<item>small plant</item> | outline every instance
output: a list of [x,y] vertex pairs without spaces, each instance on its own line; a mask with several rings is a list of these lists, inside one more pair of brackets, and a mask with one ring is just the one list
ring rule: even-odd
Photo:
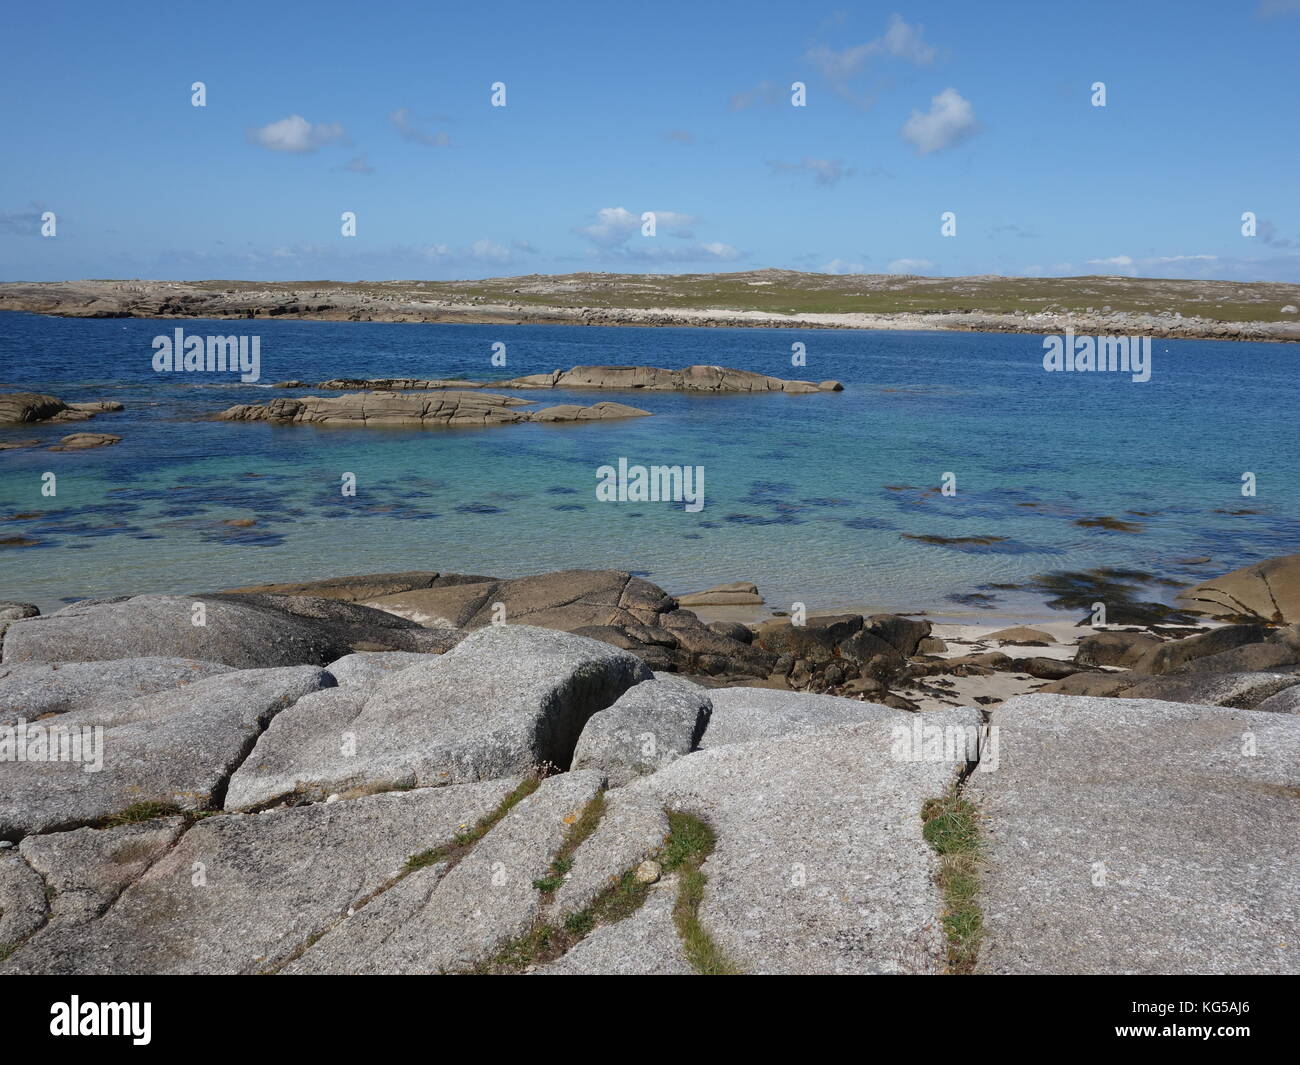
[[948,941],[948,958],[950,973],[969,974],[974,968],[982,935],[982,914],[979,908],[979,838],[977,809],[955,791],[943,798],[927,800],[922,809],[923,837],[941,858],[937,881],[945,906],[943,922]]
[[722,953],[699,921],[698,912],[707,878],[699,869],[714,849],[717,838],[708,824],[694,815],[678,812],[669,812],[670,835],[663,852],[662,863],[665,872],[676,872],[679,879],[678,897],[673,912],[674,921],[686,958],[701,975],[735,975],[740,972]]
[[154,819],[183,814],[182,810],[176,804],[157,801],[146,801],[133,804],[123,810],[104,819],[102,827],[118,827],[122,825],[138,823]]
[[537,789],[541,780],[536,776],[530,776],[519,784],[497,807],[469,829],[455,834],[449,843],[413,855],[408,858],[404,868],[407,873],[446,861],[456,862],[498,823],[512,808]]

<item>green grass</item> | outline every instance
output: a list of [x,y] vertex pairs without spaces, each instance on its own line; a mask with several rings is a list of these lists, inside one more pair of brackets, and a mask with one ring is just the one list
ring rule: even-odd
[[564,882],[565,877],[572,868],[574,854],[580,845],[595,831],[606,809],[605,793],[601,793],[587,803],[578,819],[571,825],[561,846],[554,857],[546,874],[533,882],[533,887],[543,893],[547,902]]
[[408,858],[404,868],[407,873],[445,861],[455,861],[462,857],[516,805],[536,790],[540,783],[540,777],[530,776],[513,789],[495,809],[481,819],[469,830],[457,833],[448,843],[413,855]]
[[186,814],[176,804],[157,801],[146,801],[133,804],[121,811],[105,818],[99,823],[99,827],[109,828],[138,823],[159,818]]
[[[638,881],[634,869],[629,869],[582,910],[567,914],[559,923],[541,918],[526,933],[505,943],[489,958],[469,970],[478,975],[519,973],[561,957],[599,926],[615,924],[635,914],[644,903],[652,886]],[[687,958],[699,973],[709,975],[735,974],[739,971],[722,955],[698,921],[698,909],[707,879],[699,868],[714,848],[716,836],[705,822],[690,814],[667,812],[671,832],[656,857],[665,872],[679,875],[679,888],[673,918]],[[555,874],[558,862],[571,862],[573,850],[594,831],[605,808],[603,795],[589,804],[570,832],[548,875],[533,883],[538,890]]]
[[982,936],[982,914],[978,905],[980,862],[978,813],[973,805],[964,799],[955,791],[944,798],[927,800],[922,809],[923,837],[940,856],[940,868],[937,878],[945,909],[943,923],[947,938],[949,971],[955,974],[968,974],[974,969]]
[[716,845],[716,836],[706,822],[692,814],[669,811],[670,837],[663,851],[662,863],[665,872],[676,872],[679,879],[678,897],[673,912],[674,922],[687,959],[701,975],[734,975],[740,972],[722,953],[699,921],[698,912],[707,878],[699,869]]

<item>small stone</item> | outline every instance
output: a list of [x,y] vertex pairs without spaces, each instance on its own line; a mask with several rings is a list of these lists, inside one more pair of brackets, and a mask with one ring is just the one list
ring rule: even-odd
[[644,884],[652,884],[658,881],[662,873],[662,868],[658,862],[651,860],[646,860],[639,865],[634,874],[637,881]]

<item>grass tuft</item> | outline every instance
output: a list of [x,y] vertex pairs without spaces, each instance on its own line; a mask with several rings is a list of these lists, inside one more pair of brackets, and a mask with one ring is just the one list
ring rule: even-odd
[[980,879],[980,851],[978,813],[974,806],[955,791],[944,798],[927,800],[922,809],[923,833],[925,839],[941,858],[937,881],[945,906],[943,922],[948,942],[949,971],[955,974],[968,974],[973,971],[982,937],[982,916],[978,902]]
[[735,975],[740,972],[722,953],[700,923],[698,913],[707,879],[700,868],[716,845],[716,836],[708,824],[692,814],[671,811],[667,814],[670,826],[670,835],[663,852],[662,864],[665,871],[677,873],[679,880],[678,897],[673,911],[674,922],[687,959],[701,975]]
[[459,860],[515,806],[540,786],[540,777],[530,776],[519,784],[498,806],[468,830],[456,834],[447,844],[411,855],[404,866],[407,873],[445,861]]

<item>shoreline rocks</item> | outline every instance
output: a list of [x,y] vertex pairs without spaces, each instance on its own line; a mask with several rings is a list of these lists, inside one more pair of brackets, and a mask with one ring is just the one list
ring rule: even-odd
[[69,403],[53,395],[29,392],[0,393],[0,425],[30,424],[48,422],[86,421],[99,413],[120,411],[124,409],[122,403],[105,400]]
[[[0,761],[0,973],[667,972],[823,973],[1300,972],[1294,823],[1300,798],[1300,626],[1237,625],[1196,633],[1100,633],[1075,645],[1040,640],[1063,630],[999,630],[939,651],[928,620],[872,613],[708,627],[657,586],[625,572],[579,570],[508,580],[426,571],[367,575],[196,596],[144,596],[85,602],[43,618],[11,603],[0,671],[0,752],[11,752],[19,722],[45,736],[102,730],[96,767],[55,756]],[[982,849],[978,898],[984,940],[964,948],[950,937],[942,858],[929,828],[935,802],[973,802]],[[1047,676],[1080,669],[1054,684],[1113,684],[1119,697],[1025,694],[989,711],[965,704],[922,710],[887,689],[1024,671]],[[773,688],[777,680],[869,695],[872,701]],[[1148,673],[1069,661],[1074,658],[1137,657]],[[1038,647],[1028,659],[987,647]],[[658,656],[681,673],[651,671]]]
[[526,422],[573,422],[650,416],[650,412],[619,403],[601,402],[590,406],[562,405],[529,412],[516,409],[530,401],[488,393],[446,391],[423,393],[365,392],[332,397],[276,398],[265,404],[240,404],[213,415],[212,420],[365,427],[417,427],[432,428],[477,427]]

